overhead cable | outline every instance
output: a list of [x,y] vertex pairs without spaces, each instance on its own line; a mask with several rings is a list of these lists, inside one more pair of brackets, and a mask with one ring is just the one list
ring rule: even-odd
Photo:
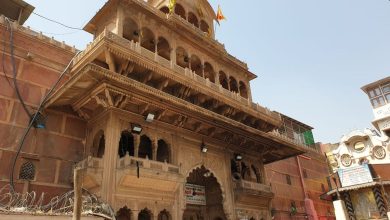
[[33,12],[31,12],[35,15],[39,17],[49,21],[60,25],[69,29],[78,30],[83,31],[83,29],[69,26],[55,20],[51,19],[37,13]]

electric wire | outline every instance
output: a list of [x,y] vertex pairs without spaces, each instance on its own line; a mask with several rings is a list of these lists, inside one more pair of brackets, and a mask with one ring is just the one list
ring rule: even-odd
[[8,26],[6,31],[4,31],[3,36],[3,43],[2,60],[2,70],[9,85],[12,87],[12,85],[10,81],[10,79],[6,72],[5,65],[5,59],[6,43],[6,34],[8,30]]
[[[29,132],[33,126],[39,114],[38,114],[34,114],[28,126],[25,130],[17,148],[17,152],[13,161],[10,172],[10,184],[12,192],[16,191],[15,190],[14,179],[14,173],[16,165],[16,163],[22,149],[24,143]],[[61,80],[65,75],[72,64],[74,60],[74,58],[82,51],[78,51],[74,57],[73,57],[65,68],[63,72],[62,72],[57,80],[46,95],[45,96],[40,103],[37,109],[37,112],[40,113],[43,108],[51,94],[53,93],[55,88],[57,87]]]
[[[10,48],[11,60],[13,76],[13,82],[16,94],[24,110],[31,120],[31,118],[32,116],[25,103],[20,93],[20,90],[17,81],[16,65],[15,60],[14,53],[13,30],[10,20],[7,18],[5,18],[6,22],[10,32],[10,39],[9,37],[10,44]],[[4,62],[3,65],[4,67]]]
[[33,12],[31,12],[35,15],[41,18],[49,21],[60,25],[69,29],[77,30],[79,31],[83,31],[83,29],[69,26],[57,21],[46,17],[37,13]]

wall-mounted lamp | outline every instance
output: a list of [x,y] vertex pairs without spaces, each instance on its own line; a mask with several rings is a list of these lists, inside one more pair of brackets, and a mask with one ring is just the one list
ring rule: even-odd
[[244,158],[243,157],[241,154],[235,154],[235,160],[240,161]]
[[154,120],[155,116],[156,115],[152,113],[148,113],[148,114],[145,119],[145,121],[150,123],[151,122]]
[[201,149],[202,154],[203,153],[207,153],[208,149],[204,142],[202,140]]
[[142,128],[141,125],[137,124],[131,124],[131,132],[136,134],[140,134],[142,132]]

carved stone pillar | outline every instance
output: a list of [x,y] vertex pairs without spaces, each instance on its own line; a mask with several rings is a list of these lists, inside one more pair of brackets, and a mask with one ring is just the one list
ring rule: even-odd
[[156,161],[157,160],[157,156],[158,142],[157,137],[153,137],[151,141],[152,145],[152,160]]
[[139,155],[139,151],[140,139],[140,135],[134,135],[134,157],[138,157]]
[[119,120],[111,113],[108,113],[107,117],[108,117],[106,126],[105,131],[105,136],[106,146],[111,146],[106,148],[106,153],[104,157],[103,166],[102,192],[101,193],[102,199],[110,204],[114,203],[113,202],[113,197],[115,188],[115,181],[113,181],[115,178],[116,167],[118,151],[117,147],[119,142],[121,131]]

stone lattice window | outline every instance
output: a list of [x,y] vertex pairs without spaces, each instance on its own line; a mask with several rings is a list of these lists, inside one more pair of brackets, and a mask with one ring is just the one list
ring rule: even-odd
[[35,176],[35,168],[34,164],[30,161],[26,161],[28,162],[23,163],[20,169],[19,174],[19,179],[24,180],[34,180]]

